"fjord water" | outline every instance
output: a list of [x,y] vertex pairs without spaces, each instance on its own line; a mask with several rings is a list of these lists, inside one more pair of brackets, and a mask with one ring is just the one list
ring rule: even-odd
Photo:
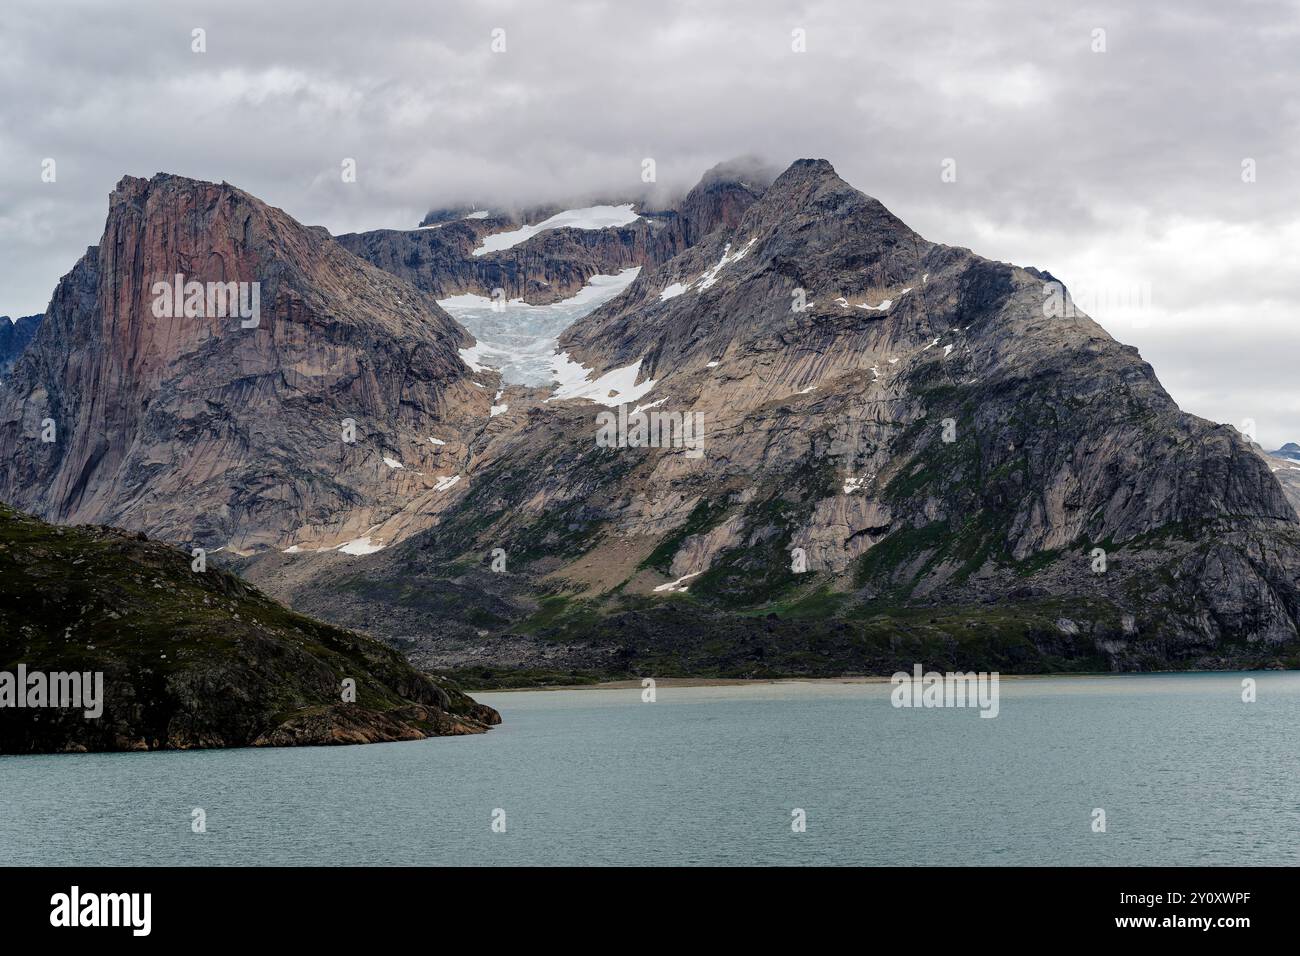
[[[818,682],[658,688],[656,703],[642,703],[640,688],[482,693],[475,696],[500,710],[505,722],[486,735],[362,746],[0,758],[0,864],[71,865],[116,864],[1068,864],[1294,864],[1300,861],[1300,674],[1272,672],[1002,680],[1000,716],[984,720],[975,709],[894,709],[887,684]],[[1242,703],[1244,676],[1258,681],[1258,702]],[[791,809],[807,810],[807,832],[791,832]],[[1093,808],[1106,810],[1107,833],[1091,831]],[[206,811],[207,833],[191,833],[191,812]],[[506,832],[491,831],[495,809],[505,810]]]

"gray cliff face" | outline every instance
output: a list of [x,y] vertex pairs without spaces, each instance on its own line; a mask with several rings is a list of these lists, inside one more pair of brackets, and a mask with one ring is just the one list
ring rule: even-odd
[[1278,482],[1293,509],[1300,515],[1300,445],[1289,442],[1277,449],[1267,453],[1256,446],[1256,450]]
[[[572,330],[561,343],[598,369],[642,359],[642,375],[656,381],[654,396],[704,410],[724,423],[718,457],[730,466],[728,421],[738,408],[807,425],[833,415],[845,429],[825,456],[869,498],[897,499],[890,486],[939,492],[927,510],[1008,513],[1004,542],[1016,560],[1080,539],[1124,541],[1165,526],[1230,515],[1286,525],[1293,519],[1278,485],[1234,431],[1181,413],[1135,350],[1117,343],[1085,315],[1046,316],[1043,275],[922,241],[879,205],[843,184],[824,161],[795,164],[729,236],[719,235],[662,270],[639,279],[626,295]],[[682,281],[706,272],[713,255],[728,259],[718,247],[750,251],[722,266],[707,289],[655,302],[667,279]],[[811,305],[794,313],[788,304],[800,288]],[[952,419],[952,442],[943,442],[942,419]]]
[[0,378],[7,376],[15,363],[30,342],[44,317],[43,313],[19,318],[11,322],[8,316],[0,316]]
[[[306,609],[385,635],[429,663],[648,671],[665,666],[739,674],[881,670],[926,652],[954,663],[1007,669],[1213,667],[1298,659],[1300,522],[1270,470],[1233,430],[1180,412],[1145,361],[1063,300],[1052,276],[922,240],[880,204],[845,184],[824,160],[795,163],[735,220],[656,268],[646,268],[627,292],[569,329],[561,346],[598,373],[639,364],[638,381],[655,383],[638,403],[705,416],[704,456],[692,459],[683,448],[596,448],[596,406],[585,402],[536,402],[484,447],[460,499],[440,515],[438,528],[349,567],[304,569],[271,559],[250,570]],[[394,601],[380,617],[364,609],[372,595],[391,594],[398,579],[421,596]],[[485,556],[495,547],[512,556],[509,577],[488,573]]]
[[[1141,357],[1075,309],[1053,276],[925,240],[820,160],[801,160],[770,182],[719,169],[672,209],[620,230],[556,230],[480,258],[471,251],[503,222],[462,218],[416,232],[330,238],[232,188],[169,177],[123,181],[114,195],[105,237],[60,284],[42,326],[0,394],[0,436],[16,451],[0,474],[0,497],[54,520],[112,522],[184,544],[227,545],[232,565],[300,610],[390,640],[422,665],[613,673],[818,674],[888,671],[914,662],[1013,671],[1300,665],[1300,521],[1279,481],[1281,459],[1264,456],[1229,429],[1180,412]],[[699,416],[703,446],[598,442],[598,403],[516,385],[501,391],[495,373],[469,370],[456,353],[473,342],[432,297],[496,287],[553,299],[631,263],[643,268],[629,289],[567,330],[560,346],[592,371],[639,393],[622,411]],[[149,312],[149,284],[180,270],[199,280],[261,279],[263,320],[256,331],[219,319],[156,320]],[[360,441],[340,442],[341,419],[356,420]],[[58,423],[57,442],[39,440],[45,418]]]
[[[456,350],[473,340],[427,296],[353,256],[319,230],[309,229],[234,187],[160,175],[148,180],[125,177],[112,195],[104,236],[59,284],[40,330],[15,366],[0,396],[0,438],[12,452],[0,474],[0,499],[53,521],[111,523],[142,530],[165,540],[238,550],[298,543],[332,545],[359,536],[428,489],[413,476],[465,455],[468,441],[487,418],[490,395],[472,385]],[[188,281],[259,283],[260,321],[246,329],[238,316],[156,316],[154,282],[171,282],[178,272]],[[343,442],[344,418],[356,422],[357,442]],[[404,473],[394,477],[383,456],[406,463]],[[448,443],[436,449],[428,439],[436,433]]]

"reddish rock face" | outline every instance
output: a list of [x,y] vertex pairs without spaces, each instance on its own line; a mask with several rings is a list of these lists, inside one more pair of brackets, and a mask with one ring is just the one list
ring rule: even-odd
[[[1146,363],[1081,313],[1046,309],[1053,277],[925,240],[819,160],[801,160],[760,190],[731,175],[709,178],[659,223],[689,248],[655,266],[652,229],[548,232],[505,252],[471,256],[486,221],[457,222],[363,250],[395,277],[234,188],[167,177],[123,181],[114,195],[104,239],[60,284],[46,318],[0,399],[0,436],[10,454],[0,472],[0,497],[54,520],[111,522],[205,548],[323,548],[362,538],[348,556],[428,528],[367,561],[261,553],[241,569],[304,610],[411,645],[421,664],[632,670],[668,659],[728,674],[889,672],[909,665],[913,636],[972,656],[952,660],[964,669],[1251,667],[1294,658],[1300,633],[1300,523],[1269,468],[1232,430],[1181,413]],[[626,290],[563,333],[560,347],[599,375],[633,371],[647,408],[707,421],[703,461],[669,445],[601,447],[591,404],[516,387],[490,417],[497,376],[467,371],[455,352],[470,339],[426,294],[542,280],[563,290],[638,260],[650,262]],[[201,284],[259,282],[259,322],[223,315],[153,308],[154,286],[178,275]],[[819,612],[782,626],[777,611],[809,601]],[[430,266],[407,259],[422,242],[447,253]],[[493,574],[482,559],[497,549],[510,556],[510,574]],[[549,617],[558,590],[582,597],[556,621]],[[342,440],[344,421],[355,422],[356,442]]]
[[[103,237],[59,284],[40,332],[16,365],[0,405],[0,435],[12,457],[0,477],[0,494],[6,501],[55,521],[115,523],[206,548],[335,544],[360,535],[427,490],[417,478],[457,473],[472,431],[488,418],[491,390],[473,387],[456,350],[473,341],[431,298],[358,259],[328,237],[233,187],[160,174],[149,180],[125,177],[113,192]],[[169,292],[179,274],[189,286],[178,310]],[[344,441],[345,419],[355,422],[355,442]],[[246,307],[242,314],[223,298],[229,291]],[[436,433],[447,444],[435,447],[427,439]],[[401,471],[384,464],[385,457],[403,464]]]

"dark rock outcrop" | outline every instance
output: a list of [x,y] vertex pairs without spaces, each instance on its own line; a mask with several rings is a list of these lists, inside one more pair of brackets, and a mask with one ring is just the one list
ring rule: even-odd
[[0,316],[0,378],[7,376],[18,358],[33,338],[44,316],[43,314],[22,317],[12,321],[6,316]]
[[[0,706],[0,753],[138,750],[379,742],[482,732],[501,719],[495,711],[468,698],[453,683],[417,672],[395,651],[371,639],[303,617],[282,607],[239,578],[212,567],[196,572],[189,555],[134,534],[103,527],[55,527],[0,506],[0,671],[14,676],[22,664],[28,673],[100,672],[103,676],[102,714],[88,720],[84,707],[66,708]],[[344,701],[344,681],[354,681],[355,700]]]

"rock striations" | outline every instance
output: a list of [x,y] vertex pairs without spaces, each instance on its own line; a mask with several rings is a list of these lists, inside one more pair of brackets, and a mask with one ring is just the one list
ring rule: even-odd
[[19,318],[10,322],[9,316],[0,316],[0,378],[8,375],[17,359],[28,346],[43,318],[43,313]]
[[[517,227],[503,217],[437,218],[434,229],[330,238],[232,188],[163,177],[122,181],[103,241],[61,283],[43,325],[0,394],[0,434],[15,451],[0,477],[3,497],[55,521],[112,521],[180,543],[226,544],[248,554],[231,564],[300,610],[388,639],[422,665],[554,674],[824,674],[889,671],[912,662],[1011,671],[1300,665],[1300,523],[1272,469],[1234,430],[1180,412],[1141,357],[1079,312],[1055,277],[926,240],[820,160],[799,160],[769,184],[720,168],[671,210],[611,229],[553,229],[479,256],[484,238]],[[458,359],[470,337],[434,305],[431,296],[501,287],[537,302],[568,295],[594,274],[641,265],[633,285],[562,335],[572,372],[559,392],[515,386],[498,398],[495,373]],[[157,320],[148,315],[149,284],[178,271],[202,280],[262,279],[264,317],[257,331],[217,319]],[[642,415],[701,423],[694,445],[646,437]],[[336,434],[341,417],[355,418],[367,441],[344,446]],[[57,442],[40,441],[43,419],[59,425]],[[363,543],[330,553],[314,551],[352,537]]]
[[[1075,309],[1054,277],[924,240],[877,202],[852,188],[822,159],[796,162],[736,218],[639,278],[625,293],[568,330],[560,346],[598,375],[627,368],[645,409],[704,416],[704,455],[677,448],[597,447],[599,404],[550,401],[485,449],[467,494],[430,531],[356,567],[305,577],[269,561],[257,570],[299,605],[402,642],[436,664],[744,674],[880,671],[917,659],[1008,670],[1210,667],[1299,660],[1300,523],[1270,470],[1233,429],[1181,413],[1141,358]],[[511,555],[509,576],[490,574],[486,556],[496,547]],[[408,586],[377,615],[373,606],[401,580]]]
[[660,211],[635,202],[639,217],[624,227],[600,229],[558,228],[542,232],[526,242],[498,251],[475,256],[485,236],[513,229],[523,222],[542,222],[559,208],[534,209],[520,216],[505,214],[443,220],[417,230],[382,230],[338,236],[338,241],[357,255],[441,299],[463,293],[488,295],[501,288],[508,299],[520,298],[531,304],[551,303],[574,295],[595,275],[611,275],[632,266],[655,266],[677,255],[717,228],[734,226],[744,212],[762,193],[765,181],[759,173],[743,181],[728,172],[727,165],[719,165],[678,203]]
[[[488,418],[491,381],[475,386],[457,351],[474,340],[423,293],[348,253],[322,230],[309,228],[230,185],[159,175],[149,180],[125,177],[112,194],[104,236],[60,282],[40,330],[8,376],[0,402],[0,436],[8,455],[0,476],[0,498],[50,521],[107,523],[138,529],[170,541],[240,551],[264,547],[331,547],[367,535],[375,526],[433,493],[438,477],[460,473],[472,437]],[[218,283],[257,283],[260,311],[254,324],[210,296]],[[157,307],[156,283],[175,283],[178,275],[204,289],[189,311]],[[345,441],[350,421],[356,441]]]

